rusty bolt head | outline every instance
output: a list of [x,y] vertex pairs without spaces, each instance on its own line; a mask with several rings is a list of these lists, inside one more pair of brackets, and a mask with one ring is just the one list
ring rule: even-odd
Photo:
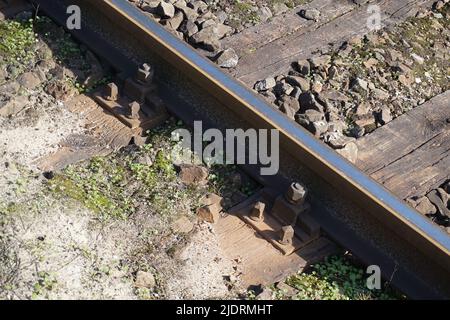
[[150,83],[152,79],[153,75],[153,71],[150,65],[146,64],[142,64],[144,65],[140,66],[136,74],[136,79],[138,82],[145,83]]
[[138,102],[134,101],[129,104],[130,112],[130,118],[135,119],[137,119],[139,117],[140,105]]
[[118,90],[118,86],[114,83],[110,83],[106,86],[105,91],[105,98],[110,101],[117,101],[119,93]]
[[150,71],[151,70],[151,66],[149,64],[145,63],[141,65],[140,69],[147,71]]
[[255,221],[259,221],[263,220],[263,216],[265,208],[265,203],[259,201],[255,203],[251,210],[250,214],[250,218]]
[[307,192],[306,188],[301,185],[301,184],[297,182],[293,182],[290,186],[287,191],[285,196],[287,200],[291,203],[295,204],[299,204],[303,203],[305,198],[306,198]]
[[283,245],[288,245],[293,243],[293,239],[295,234],[294,228],[290,225],[288,225],[282,227],[279,233],[280,239],[279,237],[279,242]]

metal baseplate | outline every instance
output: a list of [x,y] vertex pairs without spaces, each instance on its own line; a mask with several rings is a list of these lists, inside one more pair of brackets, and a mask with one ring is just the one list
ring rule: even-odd
[[242,220],[250,226],[259,234],[285,255],[289,255],[302,248],[320,237],[321,233],[319,224],[313,218],[310,211],[310,205],[306,202],[307,190],[299,183],[292,183],[287,191],[282,194],[270,188],[265,188],[249,198],[242,203],[232,208],[229,213],[239,216]]
[[98,92],[94,93],[94,98],[99,105],[111,113],[124,124],[135,131],[137,135],[145,135],[147,130],[154,128],[164,123],[169,116],[163,101],[157,95],[157,88],[153,81],[153,70],[151,66],[147,64],[143,64],[137,71],[134,77],[126,78],[121,88],[114,82],[108,84]]

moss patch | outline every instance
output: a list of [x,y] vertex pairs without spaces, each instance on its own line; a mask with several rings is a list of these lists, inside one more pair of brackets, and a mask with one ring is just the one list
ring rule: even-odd
[[224,11],[228,12],[228,24],[232,27],[238,29],[242,29],[242,26],[259,24],[261,21],[260,17],[257,10],[262,7],[269,7],[273,14],[274,10],[274,6],[278,4],[285,4],[288,8],[292,9],[296,7],[310,2],[312,0],[259,0],[255,1],[243,0],[221,0],[211,8],[214,11],[224,10]]
[[33,20],[25,22],[21,22],[9,20],[0,21],[0,66],[4,67],[4,66],[8,65],[10,70],[18,69],[14,72],[18,74],[23,70],[27,68],[33,62],[34,54],[33,50],[29,50],[37,41],[37,36],[34,31],[33,26]]
[[310,0],[270,0],[266,2],[268,3],[267,4],[271,10],[274,6],[275,5],[279,3],[285,4],[288,8],[292,9],[298,6],[306,4],[312,1]]
[[238,0],[233,3],[231,12],[229,16],[229,25],[234,28],[238,28],[240,25],[251,24],[257,24],[260,20],[260,19],[257,13],[258,8],[250,3],[246,2],[242,2]]
[[[81,93],[88,92],[109,81],[108,75],[102,75],[101,66],[97,65],[93,67],[94,62],[89,60],[89,56],[93,57],[87,49],[75,41],[71,35],[62,28],[53,23],[48,17],[42,16],[37,16],[36,18],[25,21],[6,20],[0,22],[0,67],[7,68],[10,79],[14,79],[25,72],[34,70],[36,65],[41,62],[52,60],[68,71],[63,80],[70,84]],[[86,84],[85,82],[89,77],[95,75]],[[47,77],[50,81],[51,76],[47,73]]]
[[[119,158],[109,157],[103,157],[95,158],[84,164],[69,167],[50,181],[49,186],[51,191],[79,201],[98,214],[101,219],[125,219],[136,211],[143,203],[151,213],[165,216],[177,213],[177,207],[176,202],[191,196],[189,188],[183,188],[176,183],[174,169],[168,167],[166,162],[161,158],[165,156],[162,150],[157,156],[153,165],[143,164],[135,161],[136,159],[132,156],[121,154]],[[140,154],[146,154],[143,149]]]

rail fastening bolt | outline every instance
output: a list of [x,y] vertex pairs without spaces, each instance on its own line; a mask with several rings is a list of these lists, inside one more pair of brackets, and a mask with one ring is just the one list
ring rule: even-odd
[[141,108],[139,103],[135,101],[134,101],[129,105],[130,111],[130,118],[133,119],[138,119],[139,117],[140,108]]
[[250,218],[253,220],[258,222],[263,220],[264,217],[265,203],[258,201],[253,206],[250,213]]
[[279,242],[283,245],[289,245],[293,243],[293,239],[295,234],[294,228],[290,225],[288,225],[282,227],[279,233],[280,237]]
[[146,84],[150,83],[152,80],[153,73],[152,69],[150,65],[145,63],[140,67],[139,68],[136,74],[135,80],[138,81],[138,82]]
[[105,98],[110,101],[117,101],[119,95],[118,86],[114,83],[112,82],[107,85],[105,89]]
[[306,198],[307,192],[306,188],[299,183],[295,182],[290,185],[285,195],[286,200],[291,203],[294,204],[302,204]]

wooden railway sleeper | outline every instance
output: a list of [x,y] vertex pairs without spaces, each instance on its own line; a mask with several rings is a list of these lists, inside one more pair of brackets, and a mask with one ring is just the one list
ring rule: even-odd
[[311,214],[310,205],[306,200],[307,196],[307,189],[298,182],[294,182],[290,186],[287,191],[281,194],[270,188],[264,188],[257,193],[231,209],[229,213],[238,216],[275,247],[285,255],[289,255],[302,248],[313,241],[318,239],[321,234],[320,226],[314,219]]

